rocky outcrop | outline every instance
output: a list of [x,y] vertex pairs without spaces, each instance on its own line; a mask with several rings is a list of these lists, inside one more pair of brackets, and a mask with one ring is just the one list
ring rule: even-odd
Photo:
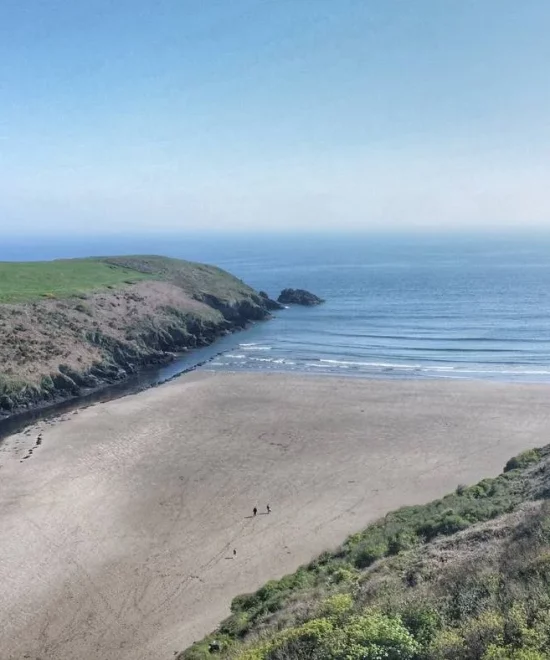
[[308,291],[303,289],[297,289],[285,288],[278,297],[278,302],[285,305],[289,304],[293,304],[307,306],[314,306],[323,303],[323,299]]
[[284,305],[270,298],[265,291],[260,291],[258,295],[262,298],[262,302],[266,309],[270,311],[274,311],[284,309]]
[[0,326],[4,330],[0,345],[0,420],[87,394],[111,385],[121,383],[146,368],[167,363],[186,350],[208,345],[224,335],[244,328],[250,323],[269,318],[271,310],[283,307],[267,296],[260,294],[229,274],[214,267],[155,257],[142,256],[108,259],[113,267],[133,268],[150,279],[105,290],[93,291],[80,298],[48,299],[0,306]]

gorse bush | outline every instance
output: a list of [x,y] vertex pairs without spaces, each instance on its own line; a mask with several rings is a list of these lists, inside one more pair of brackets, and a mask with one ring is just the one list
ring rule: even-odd
[[417,642],[398,617],[392,617],[373,610],[361,616],[353,615],[344,621],[327,618],[314,619],[298,627],[285,631],[269,641],[241,653],[238,657],[242,660],[409,660],[415,659],[420,648]]

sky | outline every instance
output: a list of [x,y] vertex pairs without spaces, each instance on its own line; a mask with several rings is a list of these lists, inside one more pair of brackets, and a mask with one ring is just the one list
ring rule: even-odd
[[544,0],[95,0],[1,0],[0,5],[0,224],[3,234],[89,234],[105,232],[384,231],[550,229],[550,2]]

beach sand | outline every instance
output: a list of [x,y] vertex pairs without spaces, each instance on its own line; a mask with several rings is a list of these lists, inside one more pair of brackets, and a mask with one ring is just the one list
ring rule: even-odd
[[[272,375],[194,373],[164,386],[80,411],[54,424],[41,423],[31,434],[10,437],[0,449],[0,655],[1,659],[110,660],[167,659],[213,629],[229,612],[230,599],[293,570],[393,508],[437,498],[459,485],[498,474],[509,456],[550,441],[550,387],[541,385],[520,385],[457,381],[377,381]],[[29,459],[23,459],[41,429],[42,441]],[[251,517],[255,505],[260,515]]]

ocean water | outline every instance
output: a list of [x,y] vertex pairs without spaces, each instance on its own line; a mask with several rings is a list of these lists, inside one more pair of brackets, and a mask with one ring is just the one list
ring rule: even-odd
[[0,248],[0,259],[31,259],[119,253],[158,253],[216,264],[275,297],[286,286],[306,288],[327,299],[324,305],[312,308],[291,307],[275,314],[275,319],[228,338],[213,348],[185,358],[185,364],[224,351],[201,368],[228,371],[276,371],[346,375],[355,377],[485,379],[533,382],[550,381],[550,236],[333,236],[315,237],[302,235],[282,237],[199,237],[99,238],[93,241],[38,241],[34,244],[6,241]]

